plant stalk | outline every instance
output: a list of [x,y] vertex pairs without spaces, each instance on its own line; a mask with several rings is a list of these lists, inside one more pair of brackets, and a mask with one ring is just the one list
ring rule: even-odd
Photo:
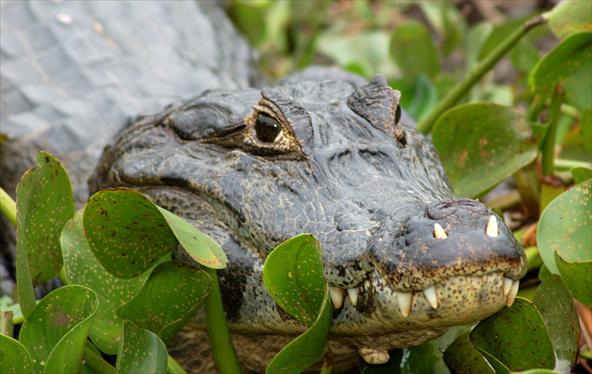
[[16,225],[16,204],[14,200],[0,187],[0,210],[5,217],[14,225]]
[[91,369],[94,373],[101,374],[116,374],[116,369],[99,355],[97,353],[85,346],[84,351],[84,358],[86,366]]
[[474,67],[472,71],[468,73],[464,80],[454,87],[423,120],[420,121],[417,127],[420,132],[425,133],[431,132],[433,126],[438,118],[449,109],[458,103],[479,80],[509,51],[531,30],[547,22],[542,16],[536,16],[526,22],[506,39],[484,59]]
[[216,270],[210,268],[204,267],[204,269],[212,279],[212,290],[205,303],[207,329],[211,347],[213,352],[214,360],[219,373],[226,373],[230,374],[241,373],[241,369],[232,342],[225,316]]
[[172,357],[169,355],[167,355],[167,370],[168,374],[187,374],[183,367]]
[[559,90],[559,87],[556,87],[553,94],[549,110],[549,124],[544,141],[542,145],[542,166],[543,176],[552,175],[554,171],[555,148],[558,122],[561,106],[562,96]]

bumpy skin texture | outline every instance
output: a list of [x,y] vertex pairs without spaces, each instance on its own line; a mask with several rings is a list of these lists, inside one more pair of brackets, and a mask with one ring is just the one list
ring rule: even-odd
[[[2,2],[2,130],[12,138],[2,146],[1,182],[10,188],[26,166],[36,148],[46,148],[62,158],[73,176],[78,198],[86,198],[85,181],[101,150],[119,130],[127,116],[161,110],[169,102],[195,94],[195,98],[134,121],[105,152],[90,184],[91,192],[105,187],[130,186],[147,193],[159,204],[183,216],[222,244],[231,262],[220,274],[226,312],[233,331],[239,335],[237,347],[247,369],[262,371],[270,354],[305,328],[278,309],[264,289],[260,273],[265,256],[279,243],[302,231],[317,235],[324,249],[325,273],[331,286],[359,290],[356,306],[347,298],[335,312],[331,335],[334,350],[345,352],[337,367],[345,369],[352,364],[350,352],[360,347],[379,350],[419,344],[443,333],[450,326],[480,320],[500,309],[505,303],[503,278],[519,279],[525,271],[525,256],[507,228],[498,222],[499,235],[493,239],[484,233],[491,212],[475,201],[455,199],[431,142],[398,119],[398,95],[380,77],[369,83],[338,72],[316,69],[289,79],[277,87],[258,90],[246,88],[253,75],[251,53],[218,9],[205,2],[150,2],[138,7],[122,2],[30,2]],[[199,372],[212,366],[206,354],[202,360],[191,353],[203,350],[185,338],[176,351]],[[273,141],[262,142],[255,128],[261,111],[276,120],[282,131]],[[397,301],[400,292],[413,292],[410,315],[405,318]],[[434,309],[421,291],[435,285],[439,304]],[[442,241],[434,237],[434,223],[440,223],[449,237]],[[189,330],[183,336],[196,336],[195,330]]]
[[[331,286],[359,290],[357,305],[347,300],[334,313],[331,337],[341,343],[378,350],[420,344],[443,333],[447,327],[481,320],[500,309],[507,302],[503,290],[503,278],[518,279],[525,273],[525,255],[507,227],[497,218],[495,238],[485,234],[492,213],[479,202],[455,198],[429,139],[397,121],[399,93],[390,89],[380,76],[362,87],[347,81],[320,81],[291,83],[272,88],[208,92],[154,116],[144,118],[125,131],[105,153],[91,183],[91,190],[120,186],[136,187],[152,197],[157,203],[181,215],[221,243],[229,258],[229,267],[221,272],[221,284],[228,318],[233,330],[245,334],[297,334],[304,327],[279,310],[266,292],[260,275],[265,256],[279,243],[301,232],[313,233],[322,244],[326,278]],[[263,141],[257,127],[261,112],[273,117],[282,129],[273,141]],[[405,317],[396,299],[399,292],[413,292],[411,315]],[[435,286],[439,307],[432,307],[422,291],[431,286]],[[436,222],[444,228],[448,236],[444,241],[433,236]]]

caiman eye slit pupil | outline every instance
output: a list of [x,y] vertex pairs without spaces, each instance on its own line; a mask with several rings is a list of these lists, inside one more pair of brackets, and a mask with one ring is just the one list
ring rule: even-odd
[[268,115],[264,113],[259,113],[256,120],[255,127],[256,135],[259,140],[263,142],[274,142],[281,130],[281,127],[277,120]]

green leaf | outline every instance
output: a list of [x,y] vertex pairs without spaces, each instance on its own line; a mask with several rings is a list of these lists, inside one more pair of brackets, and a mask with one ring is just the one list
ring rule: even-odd
[[495,372],[491,366],[478,349],[474,347],[469,338],[469,334],[465,334],[457,338],[457,339],[445,352],[444,359],[449,369],[458,374],[486,373],[490,373],[494,374]]
[[150,331],[138,327],[127,320],[124,325],[124,336],[121,342],[117,360],[117,374],[134,374],[139,373],[162,374],[167,373],[167,355],[166,346],[157,335]]
[[571,173],[574,179],[575,184],[578,184],[592,178],[592,169],[585,167],[575,167],[571,169],[570,170],[570,174]]
[[549,26],[555,35],[563,39],[577,32],[584,31],[592,31],[592,2],[588,1],[562,1],[551,10],[543,15],[548,21]]
[[331,306],[328,295],[328,288],[323,275],[323,268],[320,245],[317,239],[309,234],[301,234],[290,239],[279,245],[268,256],[263,267],[263,277],[266,288],[276,303],[289,314],[310,328],[306,331],[277,354],[267,368],[267,373],[291,373],[303,371],[321,358],[326,350],[327,338],[331,322]]
[[72,187],[67,173],[60,162],[47,152],[38,152],[37,157],[37,165],[23,175],[16,189],[17,201],[17,284],[20,302],[25,316],[29,315],[35,304],[35,299],[32,287],[45,281],[56,275],[62,267],[62,259],[59,244],[59,235],[64,225],[74,214],[74,205]]
[[194,314],[197,308],[205,299],[210,292],[212,287],[210,277],[203,271],[185,264],[166,262],[159,265],[152,273],[143,288],[135,297],[120,308],[117,313],[121,318],[134,322],[136,326],[152,331],[157,334],[165,343],[171,340]]
[[224,268],[228,260],[218,244],[181,218],[157,206],[137,191],[122,188],[101,191],[92,196],[85,209],[83,218],[85,233],[91,248],[99,261],[109,272],[120,278],[132,278],[144,272],[166,254],[175,250],[179,242],[194,260],[206,266],[214,268]]
[[553,368],[555,364],[555,358],[551,342],[546,330],[544,322],[539,312],[533,304],[525,299],[518,297],[511,308],[505,308],[496,314],[483,321],[471,332],[470,337],[472,343],[483,352],[489,354],[499,360],[511,370],[525,370],[535,368]]
[[120,278],[132,278],[141,274],[151,267],[159,259],[177,247],[177,240],[172,233],[157,207],[147,198],[138,192],[127,189],[101,191],[93,195],[85,207],[83,218],[84,230],[89,244],[94,254],[104,268],[112,274]]
[[268,256],[265,262],[263,272],[263,280],[268,291],[278,305],[290,315],[306,325],[310,326],[316,319],[325,296],[326,282],[324,278],[320,244],[316,238],[309,234],[300,234],[278,245]]
[[192,259],[201,264],[211,268],[218,269],[225,268],[228,262],[226,255],[218,243],[208,236],[201,232],[188,222],[172,213],[160,207],[156,206],[179,242]]
[[321,359],[326,349],[328,334],[332,317],[332,311],[328,295],[328,291],[326,291],[319,315],[315,322],[311,325],[309,329],[285,346],[271,361],[266,370],[266,374],[285,373],[297,373],[302,371]]
[[89,333],[92,340],[103,352],[116,355],[123,332],[123,320],[116,315],[116,310],[122,305],[133,298],[140,290],[148,277],[148,272],[131,279],[120,279],[105,270],[93,254],[83,232],[82,219],[82,211],[78,211],[72,219],[65,226],[60,239],[64,260],[64,269],[69,284],[78,284],[86,286],[96,291],[99,301],[99,306]]
[[489,103],[473,103],[459,106],[448,111],[437,120],[432,133],[433,142],[439,154],[455,192],[459,195],[465,197],[475,197],[491,188],[534,160],[537,154],[537,144],[533,139],[531,129],[521,114],[508,107]]
[[592,260],[584,261],[569,261],[562,258],[560,254],[556,252],[555,255],[555,260],[563,280],[574,297],[579,301],[591,307],[592,307],[592,289],[589,284],[592,284]]
[[407,110],[412,117],[418,120],[424,117],[435,105],[437,101],[437,93],[435,88],[429,79],[422,74],[416,80],[408,90],[404,90],[401,100],[401,104],[404,109]]
[[81,363],[83,351],[91,321],[97,310],[98,302],[96,293],[87,287],[73,285],[61,287],[53,291],[40,301],[22,327],[20,334],[20,341],[30,352],[33,362],[34,373],[49,373],[65,372],[72,373],[76,372]]
[[561,372],[569,372],[572,364],[575,362],[579,346],[580,327],[577,313],[570,294],[562,282],[560,277],[556,275],[552,275],[541,284],[537,289],[532,303],[537,307],[542,316],[556,355],[557,360],[555,369]]
[[542,213],[537,230],[537,243],[543,261],[551,273],[559,274],[559,270],[555,262],[555,251],[566,261],[586,263],[592,261],[592,250],[591,246],[592,228],[592,199],[591,195],[592,179],[575,186],[570,190],[562,194],[551,202]]
[[389,54],[389,35],[385,32],[365,32],[363,33],[353,34],[349,35],[341,33],[324,33],[318,37],[317,51],[331,58],[340,66],[351,66],[354,64],[360,69],[369,77],[379,72],[386,74],[393,68],[388,58]]
[[0,334],[0,367],[4,374],[29,374],[33,372],[32,360],[30,355],[26,348],[19,342],[11,337]]
[[531,72],[529,79],[529,83],[533,91],[546,95],[558,84],[562,86],[565,93],[565,101],[582,111],[592,108],[592,90],[588,89],[592,86],[592,32],[580,32],[569,37],[557,46],[538,62]]
[[391,35],[390,46],[390,55],[400,69],[404,79],[414,81],[420,74],[424,74],[429,77],[433,78],[440,72],[440,63],[438,51],[433,42],[432,36],[427,28],[421,23],[417,21],[403,21],[398,24]]

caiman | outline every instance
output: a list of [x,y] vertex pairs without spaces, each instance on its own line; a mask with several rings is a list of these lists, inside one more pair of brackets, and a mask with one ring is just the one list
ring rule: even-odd
[[[456,198],[430,140],[401,119],[400,93],[379,76],[368,82],[331,69],[314,69],[292,77],[273,87],[253,88],[253,55],[213,3],[165,2],[133,6],[129,3],[2,3],[2,80],[10,84],[2,96],[2,129],[26,128],[4,146],[4,164],[10,164],[15,146],[40,137],[39,125],[49,133],[38,146],[58,144],[58,153],[80,178],[87,176],[98,157],[98,148],[108,142],[130,111],[149,112],[159,105],[162,111],[137,117],[107,146],[89,183],[90,193],[106,187],[130,186],[150,196],[156,203],[180,215],[219,242],[229,258],[229,266],[219,273],[226,313],[243,366],[261,372],[271,357],[305,327],[278,308],[266,291],[261,276],[263,262],[270,251],[281,242],[300,233],[313,233],[322,244],[325,273],[334,310],[330,337],[338,371],[349,369],[356,359],[356,351],[369,363],[385,363],[390,348],[418,345],[441,335],[451,326],[467,324],[486,318],[514,300],[527,264],[523,251],[500,217],[475,200]],[[197,373],[214,369],[203,342],[200,318],[184,331],[173,352]],[[74,135],[51,138],[55,127],[61,125]],[[59,52],[42,52],[44,38],[50,38]],[[45,72],[42,78],[28,76],[39,69]],[[176,102],[165,107],[163,99]],[[192,98],[177,102],[181,95]],[[86,157],[75,157],[77,149]],[[13,43],[23,44],[11,50]]]

